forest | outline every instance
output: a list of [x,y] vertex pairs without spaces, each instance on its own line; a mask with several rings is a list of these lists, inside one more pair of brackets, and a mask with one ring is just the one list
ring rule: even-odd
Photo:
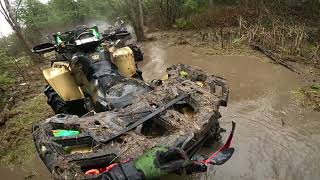
[[[192,30],[199,31],[202,29],[211,29],[211,34],[216,34],[214,38],[217,43],[230,44],[258,42],[267,48],[281,54],[281,57],[286,60],[301,61],[318,65],[319,44],[320,32],[319,28],[320,2],[317,0],[295,0],[275,1],[253,0],[140,0],[126,0],[122,1],[112,0],[97,0],[93,1],[85,0],[50,0],[46,3],[43,3],[38,0],[19,0],[7,3],[1,3],[2,7],[1,12],[5,14],[14,33],[1,38],[1,52],[5,54],[2,58],[0,67],[4,67],[1,72],[1,88],[4,89],[3,84],[7,84],[14,81],[8,77],[10,72],[4,71],[9,57],[16,58],[27,55],[32,56],[28,51],[33,45],[43,41],[54,32],[66,30],[80,24],[86,24],[97,21],[110,23],[114,23],[116,17],[120,17],[135,27],[136,34],[140,36],[141,32],[162,29]],[[29,61],[36,62],[38,58],[34,57]],[[138,27],[144,27],[143,31]]]

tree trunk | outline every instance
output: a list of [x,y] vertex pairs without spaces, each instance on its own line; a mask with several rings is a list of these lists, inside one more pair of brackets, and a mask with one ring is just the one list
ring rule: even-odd
[[142,41],[144,38],[144,27],[143,29],[144,24],[143,9],[143,0],[138,0],[139,12],[139,23],[138,21],[139,32],[140,40]]
[[22,29],[18,28],[16,28],[15,32],[17,37],[18,37],[21,42],[23,45],[25,49],[25,51],[30,57],[31,59],[32,57],[32,62],[35,63],[39,63],[39,62],[41,58],[38,56],[37,56],[31,52],[32,46],[30,42],[24,37]]
[[130,13],[132,24],[136,34],[137,38],[138,41],[142,41],[144,40],[144,36],[143,19],[143,7],[142,0],[131,0],[130,3],[128,3],[130,7]]
[[208,0],[209,2],[208,1],[209,7],[211,10],[212,10],[214,6],[214,2],[213,1],[215,0]]

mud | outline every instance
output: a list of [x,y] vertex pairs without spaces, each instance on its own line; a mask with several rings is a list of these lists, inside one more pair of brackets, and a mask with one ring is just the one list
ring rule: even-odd
[[[307,108],[303,108],[296,104],[290,92],[302,86],[307,82],[303,77],[298,75],[283,67],[273,63],[265,58],[257,58],[254,53],[250,56],[218,56],[206,55],[207,49],[193,47],[188,45],[178,46],[173,46],[164,41],[162,42],[150,42],[144,45],[144,50],[147,60],[143,66],[144,74],[144,78],[148,80],[160,77],[163,72],[162,68],[174,63],[183,63],[198,67],[210,73],[226,78],[230,86],[230,95],[228,107],[222,110],[221,126],[229,130],[231,121],[237,121],[237,126],[233,145],[237,151],[228,163],[219,167],[211,167],[209,173],[198,175],[190,179],[304,179],[317,179],[320,177],[319,166],[320,157],[318,153],[320,150],[320,113]],[[203,150],[202,154],[208,154],[213,152],[217,148],[213,147],[208,149]]]
[[8,168],[0,167],[0,173],[2,178],[9,180],[26,180],[31,179],[35,180],[52,179],[51,173],[50,173],[40,159],[38,155],[35,155],[34,159],[33,160],[34,167],[31,168],[34,170],[30,171],[25,170],[18,168]]

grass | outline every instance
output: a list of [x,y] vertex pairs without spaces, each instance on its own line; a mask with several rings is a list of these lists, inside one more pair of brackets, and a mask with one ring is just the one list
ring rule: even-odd
[[320,93],[320,84],[315,84],[311,86],[310,86],[313,91],[316,92]]
[[304,87],[297,90],[291,92],[295,101],[301,105],[305,107],[311,107],[315,110],[320,111],[320,84],[312,84],[314,85]]
[[1,88],[0,90],[0,112],[2,110],[5,104],[7,96],[6,97],[6,92],[5,91],[1,91]]
[[44,95],[40,94],[24,102],[19,103],[10,111],[9,118],[7,122],[5,127],[1,130],[0,137],[1,142],[0,157],[0,166],[12,168],[18,166],[25,170],[32,170],[32,163],[35,156],[36,152],[33,142],[31,133],[32,124],[48,117],[52,115],[52,111],[46,103],[46,98]]
[[3,72],[5,73],[0,74],[0,84],[7,85],[8,85],[8,86],[13,84],[15,81],[12,77],[9,76],[7,72]]

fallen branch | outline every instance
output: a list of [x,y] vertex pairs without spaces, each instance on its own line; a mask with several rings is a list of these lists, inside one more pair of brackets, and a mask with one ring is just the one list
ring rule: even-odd
[[301,73],[296,70],[291,66],[284,62],[281,58],[276,56],[275,54],[261,46],[255,43],[251,43],[250,45],[253,49],[258,51],[262,53],[278,64],[279,64],[295,73],[299,74]]

